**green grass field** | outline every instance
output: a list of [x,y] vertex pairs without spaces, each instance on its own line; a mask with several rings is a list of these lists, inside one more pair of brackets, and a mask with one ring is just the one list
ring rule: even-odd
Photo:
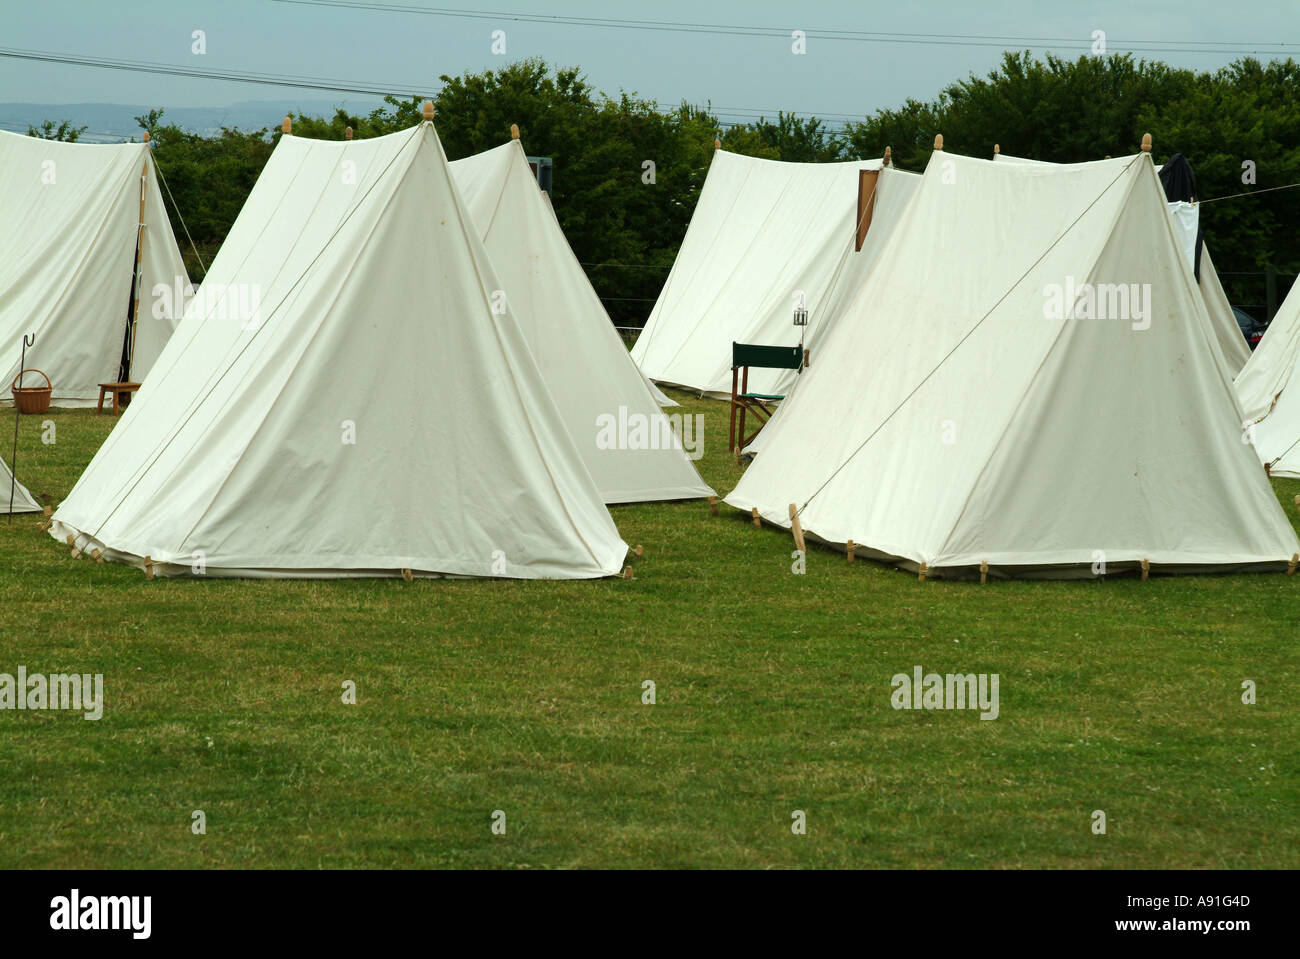
[[[0,672],[103,672],[106,708],[98,723],[67,712],[0,711],[0,867],[1103,867],[1300,867],[1300,712],[1297,701],[1300,578],[1274,574],[1057,582],[936,582],[813,547],[805,576],[792,575],[790,534],[754,527],[737,511],[689,502],[612,509],[625,541],[646,546],[631,582],[147,580],[139,570],[72,557],[27,515],[0,526]],[[64,497],[114,423],[110,416],[56,411],[57,445],[42,445],[39,416],[21,420],[20,478],[46,503]],[[890,677],[920,664],[928,671],[999,673],[1001,718],[985,723],[972,711],[894,711]],[[674,395],[707,419],[702,475],[723,495],[739,475],[726,453],[726,405]],[[1274,481],[1290,516],[1300,482]],[[1244,679],[1258,683],[1258,704],[1240,703]],[[792,834],[792,811],[806,811],[807,835]],[[642,705],[642,681],[656,682],[657,704]],[[192,834],[192,811],[205,811],[207,835]],[[357,683],[357,705],[342,704],[343,681]],[[1091,812],[1106,812],[1107,834],[1093,835]],[[506,835],[490,831],[493,810],[506,812]]]

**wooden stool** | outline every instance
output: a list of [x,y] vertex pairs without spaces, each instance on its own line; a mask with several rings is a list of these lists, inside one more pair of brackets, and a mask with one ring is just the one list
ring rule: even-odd
[[99,393],[97,413],[102,413],[106,394],[112,393],[112,415],[118,415],[122,406],[129,405],[129,396],[140,388],[141,384],[134,382],[111,382],[99,384]]

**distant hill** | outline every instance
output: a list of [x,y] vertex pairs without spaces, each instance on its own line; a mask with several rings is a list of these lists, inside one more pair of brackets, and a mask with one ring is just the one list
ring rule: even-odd
[[[331,117],[336,108],[342,106],[353,112],[364,114],[383,104],[378,98],[350,97],[345,100],[279,100],[243,101],[224,107],[165,107],[164,123],[174,123],[189,131],[205,135],[215,134],[222,126],[249,130],[277,126],[288,112]],[[46,120],[70,120],[74,125],[88,127],[82,138],[85,142],[119,142],[140,136],[140,130],[133,117],[149,112],[149,106],[99,103],[58,104],[0,103],[0,129],[25,133],[29,125],[36,126]]]

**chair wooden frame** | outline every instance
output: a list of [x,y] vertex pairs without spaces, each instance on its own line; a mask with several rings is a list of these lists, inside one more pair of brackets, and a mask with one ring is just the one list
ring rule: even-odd
[[[771,404],[783,400],[785,394],[765,394],[748,391],[748,377],[750,367],[799,370],[808,365],[810,352],[800,346],[786,347],[738,343],[733,341],[732,386],[730,405],[730,425],[729,448],[739,462],[743,450],[758,434],[775,411]],[[746,417],[751,414],[759,423],[751,433],[746,434]]]

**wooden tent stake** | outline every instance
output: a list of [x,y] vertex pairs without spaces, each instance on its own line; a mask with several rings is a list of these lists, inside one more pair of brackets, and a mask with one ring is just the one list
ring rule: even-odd
[[918,572],[918,577],[919,581],[926,581],[928,572],[928,566],[926,562],[921,562]]
[[789,515],[791,522],[791,528],[795,543],[797,549],[806,554],[806,546],[796,504],[792,503],[789,506]]
[[710,495],[708,498],[711,514],[715,516],[718,515],[718,501],[716,496]]
[[1300,495],[1296,495],[1294,499],[1294,503],[1298,511],[1300,511]]
[[1297,563],[1300,562],[1300,554],[1294,554],[1288,564],[1287,575],[1289,576],[1293,574],[1297,566]]
[[636,545],[630,552],[638,558],[638,559],[643,557],[645,553],[644,547],[641,545]]
[[413,581],[413,573],[411,569],[407,568],[402,568],[401,573],[402,577],[405,582],[410,583]]
[[151,581],[155,575],[153,562],[150,556],[145,556],[143,562],[146,578]]
[[988,566],[987,561],[981,561],[980,566],[980,582],[982,585],[987,583]]
[[761,529],[761,521],[757,507],[751,509],[751,513],[753,525],[757,529]]
[[633,569],[630,565],[626,566],[622,576],[623,580],[630,580],[634,579]]
[[1141,562],[1141,581],[1145,583],[1148,579],[1150,566],[1148,559],[1144,558]]
[[849,539],[846,544],[847,561],[851,564],[855,562],[855,544],[853,540]]
[[46,506],[43,511],[44,519],[42,523],[38,524],[38,532],[44,532],[50,528],[52,524],[52,507]]

